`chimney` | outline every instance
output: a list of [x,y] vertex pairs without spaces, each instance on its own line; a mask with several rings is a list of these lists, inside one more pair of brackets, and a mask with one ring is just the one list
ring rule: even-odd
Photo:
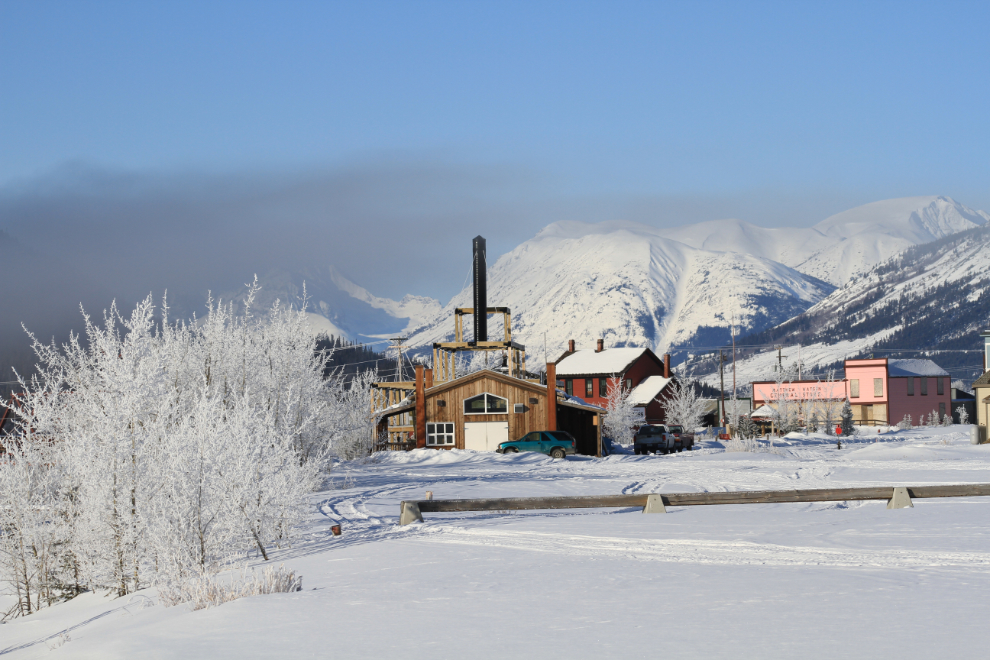
[[424,367],[422,364],[417,364],[415,368],[415,436],[417,448],[425,448],[426,444],[426,413]]
[[601,338],[597,340],[596,351],[597,352],[602,352],[604,349],[604,340]]
[[556,366],[553,362],[546,365],[547,387],[547,404],[546,427],[546,431],[553,431],[557,430],[556,419]]
[[473,295],[474,317],[474,342],[484,342],[488,341],[487,330],[487,290],[486,267],[486,240],[479,235],[473,239]]
[[572,353],[575,351],[575,343],[574,339],[570,339],[569,341],[568,339],[568,351]]
[[670,363],[671,361],[671,357],[669,353],[665,353],[663,357],[663,378],[671,378],[671,367]]

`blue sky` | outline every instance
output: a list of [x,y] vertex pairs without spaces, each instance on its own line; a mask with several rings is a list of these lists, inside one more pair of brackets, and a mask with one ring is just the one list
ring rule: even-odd
[[0,10],[3,100],[0,104],[0,181],[31,177],[71,160],[133,170],[205,169],[211,171],[328,166],[388,158],[529,168],[565,191],[647,194],[733,194],[748,190],[815,191],[833,189],[880,195],[941,192],[978,195],[987,176],[989,25],[987,3],[647,3],[451,2],[90,3],[5,2]]
[[[322,210],[312,199],[272,211],[275,220],[297,217],[300,204],[353,241],[345,256],[327,255],[346,272],[383,295],[402,295],[401,287],[443,297],[457,287],[389,275],[361,277],[360,228],[390,229],[404,246],[406,228],[464,228],[449,239],[459,246],[477,233],[489,233],[494,251],[505,251],[557,219],[605,220],[622,218],[662,225],[734,216],[763,225],[805,225],[861,203],[898,196],[943,194],[987,210],[990,6],[985,3],[837,2],[598,2],[265,2],[0,2],[0,193],[8,199],[42,198],[70,182],[76,190],[143,179],[148,187],[214,187],[214,181],[265,181],[289,198],[298,181],[362,181],[360,197]],[[8,213],[0,222],[16,238],[30,235],[28,216]]]

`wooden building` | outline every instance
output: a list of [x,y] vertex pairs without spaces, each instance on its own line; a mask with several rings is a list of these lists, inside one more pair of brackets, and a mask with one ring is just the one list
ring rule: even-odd
[[[382,411],[378,427],[379,435],[387,432],[390,417],[409,414],[415,421],[412,440],[417,448],[495,450],[500,442],[519,439],[531,431],[560,430],[570,432],[577,441],[576,450],[578,454],[601,456],[601,416],[605,411],[600,407],[583,403],[551,387],[490,370],[483,370],[434,385],[432,370],[417,365],[415,391],[401,402]],[[551,389],[553,398],[550,404],[548,394]]]

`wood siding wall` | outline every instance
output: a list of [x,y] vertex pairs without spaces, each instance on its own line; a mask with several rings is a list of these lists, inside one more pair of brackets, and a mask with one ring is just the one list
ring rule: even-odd
[[[452,422],[455,426],[455,448],[464,449],[465,422],[507,421],[509,425],[509,440],[518,440],[527,433],[545,429],[547,416],[546,411],[547,399],[546,392],[540,392],[491,379],[481,378],[438,393],[426,393],[426,423]],[[463,411],[463,400],[486,392],[508,400],[508,414],[465,415]],[[525,413],[513,413],[514,404],[525,404]],[[530,398],[538,400],[536,404],[530,403]],[[439,405],[440,401],[446,402],[444,406]]]

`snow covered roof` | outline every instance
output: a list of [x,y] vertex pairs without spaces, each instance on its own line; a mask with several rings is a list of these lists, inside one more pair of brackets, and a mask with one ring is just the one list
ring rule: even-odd
[[770,405],[764,404],[752,412],[750,415],[751,418],[769,418],[774,415],[775,411]]
[[629,394],[628,401],[632,406],[643,406],[648,405],[673,379],[655,375],[649,377],[643,381]]
[[584,349],[578,350],[559,361],[556,366],[556,375],[561,376],[567,376],[596,374],[619,375],[633,362],[646,352],[648,348],[611,348],[598,352],[593,349]]
[[562,403],[584,407],[588,409],[596,409],[604,411],[604,408],[595,404],[588,403],[580,397],[567,394],[558,388],[557,392],[558,402],[563,399]]
[[927,359],[888,359],[888,374],[893,377],[914,376],[950,376],[947,372],[932,361]]

